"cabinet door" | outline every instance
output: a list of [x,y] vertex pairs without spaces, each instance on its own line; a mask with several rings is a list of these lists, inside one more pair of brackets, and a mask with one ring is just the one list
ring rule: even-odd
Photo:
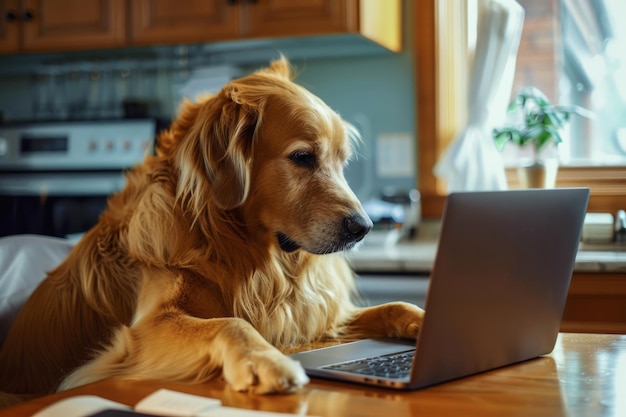
[[244,25],[244,36],[264,37],[285,36],[297,36],[353,32],[358,30],[358,9],[357,0],[257,0],[244,2],[242,7],[246,8]]
[[132,0],[132,23],[131,44],[136,45],[145,45],[183,43],[196,43],[217,40],[238,38],[240,34],[240,8],[237,1],[221,0]]
[[18,18],[20,10],[18,0],[0,0],[0,53],[13,53],[19,51],[19,29],[20,27]]
[[25,51],[66,50],[103,48],[124,46],[126,41],[125,20],[125,4],[123,0],[23,0],[22,18],[23,22],[23,47]]

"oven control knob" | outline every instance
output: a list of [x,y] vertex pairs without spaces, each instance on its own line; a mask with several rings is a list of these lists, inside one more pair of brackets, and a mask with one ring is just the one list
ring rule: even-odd
[[113,141],[110,140],[105,143],[105,149],[108,151],[112,151],[114,149],[114,145]]
[[88,142],[88,150],[92,152],[96,151],[97,147],[97,141],[93,140],[92,140]]

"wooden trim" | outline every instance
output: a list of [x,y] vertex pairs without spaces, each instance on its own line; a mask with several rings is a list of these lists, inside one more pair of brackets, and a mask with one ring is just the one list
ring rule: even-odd
[[416,134],[418,142],[418,187],[421,193],[422,203],[422,216],[427,217],[435,217],[439,209],[437,199],[441,197],[438,191],[438,182],[431,171],[440,153],[437,126],[437,114],[438,102],[436,85],[438,80],[437,71],[436,17],[435,8],[436,0],[422,0],[415,6],[414,26],[414,39],[416,102]]
[[402,31],[398,29],[402,27],[401,18],[402,5],[400,0],[388,0],[384,2],[375,2],[362,0],[359,2],[360,28],[360,32],[366,37],[373,40],[392,51],[399,52],[402,50]]
[[442,212],[446,196],[445,181],[433,175],[433,168],[449,144],[467,119],[467,107],[458,103],[466,103],[466,95],[469,72],[469,63],[467,15],[468,3],[454,0],[422,0],[416,8],[414,23],[414,35],[416,86],[416,111],[418,147],[418,187],[422,195],[422,216],[427,217],[439,217]]
[[[437,96],[441,98],[438,102],[437,115],[437,128],[441,151],[438,159],[453,141],[461,130],[467,125],[468,104],[468,89],[472,58],[469,53],[468,20],[469,1],[458,2],[458,0],[438,0],[436,4],[436,20],[438,24],[436,30],[436,41],[437,45],[436,60],[437,66],[436,71],[438,75],[436,86],[437,90]],[[441,180],[438,183],[438,191],[446,193],[445,181]]]
[[447,56],[439,51],[450,45],[450,39],[442,29],[452,18],[444,12],[455,10],[453,6],[445,10],[450,0],[425,0],[415,7],[414,31],[415,65],[417,109],[417,127],[416,131],[418,140],[418,186],[422,200],[422,216],[427,217],[439,217],[443,211],[446,195],[444,181],[433,175],[433,168],[445,150],[453,135],[449,127],[455,118],[443,110],[453,97],[450,93],[454,86],[447,72],[452,61],[444,62]]
[[[583,167],[569,167],[565,166],[559,168],[556,187],[574,187],[585,186],[590,188],[591,194],[588,211],[593,212],[605,212],[614,213],[620,209],[626,209],[626,167],[621,166]],[[514,189],[520,188],[519,182],[515,168],[507,168],[506,172],[509,188]]]
[[[603,195],[626,194],[626,167],[617,166],[587,167],[573,167],[563,166],[559,168],[557,179],[557,186],[562,187],[566,187],[579,186],[583,183],[592,188],[596,195]],[[506,171],[508,183],[511,188],[519,188],[519,183],[515,167],[508,167]]]
[[591,333],[614,334],[626,334],[626,324],[622,323],[604,322],[591,322],[567,320],[563,320],[560,327],[560,332],[575,333]]

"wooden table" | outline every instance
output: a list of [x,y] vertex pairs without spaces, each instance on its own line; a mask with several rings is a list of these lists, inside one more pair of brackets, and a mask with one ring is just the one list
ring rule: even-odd
[[130,405],[159,388],[167,388],[221,399],[224,405],[252,409],[329,417],[371,416],[377,417],[438,416],[444,415],[485,416],[626,416],[626,335],[572,334],[565,333],[560,335],[554,352],[548,356],[418,391],[402,392],[315,379],[300,392],[290,395],[273,395],[263,396],[234,392],[219,382],[197,385],[189,385],[157,381],[128,381],[117,379],[106,380],[72,390],[41,398],[0,411],[0,416],[24,417],[29,416],[41,408],[58,400],[73,395],[92,394]]

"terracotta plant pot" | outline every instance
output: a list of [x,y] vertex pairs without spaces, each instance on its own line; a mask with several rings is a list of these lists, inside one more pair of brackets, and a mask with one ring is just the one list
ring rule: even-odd
[[521,188],[553,188],[555,187],[559,164],[557,160],[547,160],[549,161],[536,162],[531,165],[518,167],[518,176]]

